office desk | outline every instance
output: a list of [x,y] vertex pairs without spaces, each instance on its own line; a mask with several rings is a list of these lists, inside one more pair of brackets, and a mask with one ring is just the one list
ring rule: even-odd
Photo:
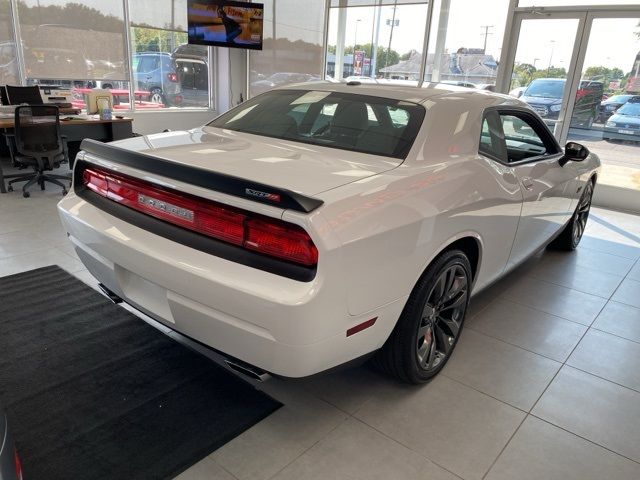
[[[70,166],[73,166],[74,159],[79,150],[80,143],[83,139],[88,138],[105,142],[129,138],[133,136],[132,127],[132,118],[115,119],[110,120],[90,119],[85,119],[64,120],[62,115],[60,122],[61,128],[61,134],[67,137],[67,141],[69,152],[69,158]],[[13,118],[0,118],[0,129],[10,132],[14,127],[15,123]],[[1,164],[0,165],[0,193],[6,193],[6,189]],[[1,141],[3,152],[9,154],[5,143]]]

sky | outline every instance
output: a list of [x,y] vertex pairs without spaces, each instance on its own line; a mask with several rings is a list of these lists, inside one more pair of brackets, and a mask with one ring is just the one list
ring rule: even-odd
[[[461,47],[482,48],[484,39],[482,26],[490,26],[487,41],[487,52],[499,60],[501,52],[508,7],[508,0],[481,1],[477,0],[451,0],[445,46],[450,53]],[[525,20],[522,26],[515,62],[535,64],[539,68],[547,68],[551,59],[552,66],[568,68],[578,25],[577,19],[544,19]],[[593,25],[585,59],[585,69],[589,66],[620,67],[625,73],[631,70],[636,55],[640,50],[640,39],[633,33],[640,30],[640,18],[623,18],[619,19],[595,19]],[[400,24],[393,29],[392,48],[402,54],[412,49],[422,50],[427,11],[427,5],[404,5],[396,7],[396,17]],[[370,42],[374,29],[374,7],[347,8],[346,45],[353,45],[356,34],[358,44]],[[382,7],[381,24],[379,38],[379,43],[387,47],[391,28],[384,22],[393,16],[393,7]],[[336,44],[338,9],[331,9],[328,44]],[[553,4],[555,0],[536,0],[537,5],[543,2]],[[428,51],[434,51],[433,40]],[[431,39],[435,39],[434,31]]]
[[[482,48],[484,39],[482,26],[490,26],[487,38],[487,52],[498,60],[500,56],[509,0],[451,0],[445,47],[450,53],[461,47]],[[524,20],[515,61],[534,64],[539,68],[548,66],[550,59],[553,66],[569,68],[578,20],[565,19]],[[632,68],[634,57],[640,50],[640,40],[633,32],[640,30],[637,26],[640,19],[629,18],[625,19],[595,19],[593,26],[584,67],[601,65],[620,68],[626,72]],[[278,0],[277,19],[278,36],[284,36],[292,40],[301,39],[316,43],[322,40],[322,0]],[[422,50],[427,12],[427,3],[397,6],[394,13],[399,26],[393,28],[391,47],[402,54],[414,49]],[[353,45],[355,37],[359,44],[371,42],[374,31],[374,17],[375,7],[353,7],[347,10],[346,45]],[[156,17],[166,16],[159,5],[169,5],[171,0],[131,0],[139,9],[149,15],[149,23],[155,23]],[[80,1],[105,13],[122,16],[122,0],[74,0]],[[388,46],[392,28],[385,23],[393,17],[393,6],[381,7],[379,38],[379,44]],[[328,43],[335,46],[336,40],[338,9],[331,9],[329,27]],[[66,0],[23,0],[29,5],[66,4]],[[541,5],[566,4],[566,0],[521,0]],[[265,0],[265,18],[270,20],[272,0]],[[176,0],[177,6],[186,5],[186,0]],[[607,3],[606,0],[594,1],[590,3]],[[428,51],[434,51],[433,41]]]

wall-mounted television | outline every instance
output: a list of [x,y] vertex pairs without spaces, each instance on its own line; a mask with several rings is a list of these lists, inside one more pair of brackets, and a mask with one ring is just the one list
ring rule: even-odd
[[255,3],[225,0],[188,0],[188,40],[190,44],[206,45],[262,50],[263,28],[263,20],[264,6],[260,3]]

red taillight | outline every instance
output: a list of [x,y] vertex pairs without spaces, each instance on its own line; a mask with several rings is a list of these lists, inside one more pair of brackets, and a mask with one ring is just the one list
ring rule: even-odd
[[247,233],[245,241],[245,248],[292,261],[308,266],[312,266],[317,263],[318,255],[318,251],[307,233],[300,228],[293,225],[283,224],[277,224],[268,220],[258,219],[249,219],[247,223]]
[[16,477],[18,480],[22,480],[23,478],[21,462],[19,456],[17,452],[18,451],[14,449],[14,461],[16,473]]
[[250,213],[203,199],[189,196],[121,175],[92,168],[83,170],[83,182],[86,187],[99,195],[138,211],[193,231],[267,255],[311,267],[317,265],[318,251],[308,233],[298,226],[266,217],[258,217]]
[[178,75],[175,73],[168,73],[167,76],[169,81],[174,83],[178,82]]

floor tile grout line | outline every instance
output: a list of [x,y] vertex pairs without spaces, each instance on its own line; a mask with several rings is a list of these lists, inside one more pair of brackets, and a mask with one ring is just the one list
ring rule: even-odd
[[[589,324],[580,323],[569,319],[565,317],[560,316],[532,306],[509,298],[504,296],[505,295],[500,295],[499,299],[505,300],[505,299],[517,305],[527,307],[539,311],[543,313],[552,315],[577,324],[589,327],[597,317],[596,315],[593,321]],[[603,297],[599,297],[595,296],[597,298],[601,300],[608,300]],[[601,309],[598,314],[598,316],[601,312]],[[567,286],[563,288],[568,288]],[[585,294],[582,292],[578,292],[581,293]],[[608,303],[608,301],[604,304]]]
[[568,367],[586,374],[599,379],[615,385],[640,395],[640,389],[636,389],[607,378],[588,371],[570,364],[566,364],[562,366]]
[[636,464],[640,465],[640,461],[634,459],[615,451],[608,447],[583,436],[551,421],[533,413],[530,413],[529,416],[561,430],[568,433],[589,443],[596,446],[601,448],[620,457],[628,460]]
[[619,282],[612,293],[609,297],[601,295],[596,294],[565,285],[560,283],[549,280],[545,278],[538,277],[535,273],[531,273],[530,276],[531,278],[549,283],[558,286],[571,289],[576,291],[582,293],[609,300],[622,283],[626,278],[625,276],[615,275],[606,273],[609,275],[620,278]]
[[524,423],[527,418],[528,418],[529,414],[527,413],[522,420],[518,426],[509,438],[506,443],[500,451],[487,470],[481,478],[484,480],[490,472],[499,459],[513,439]]
[[[561,364],[568,359],[568,355],[564,360],[559,360],[544,354],[540,353],[510,342],[479,330],[472,325],[465,327],[468,329],[476,333],[480,334],[484,336],[524,351],[554,362]],[[576,323],[576,325],[580,325],[584,327],[588,330],[589,327],[585,325]]]
[[371,425],[362,419],[361,419],[353,415],[353,419],[363,424],[377,432],[386,438],[398,444],[432,463],[442,469],[462,480],[466,480],[462,476],[454,472],[440,464],[421,452],[417,451],[411,446],[404,443],[400,440],[392,437],[386,433],[375,426]]
[[[559,315],[541,310],[538,308],[525,304],[516,301],[500,295],[495,300],[497,301],[510,303],[518,306],[530,309],[543,314],[552,316],[558,319],[573,323],[574,324],[583,326],[588,327],[589,325],[575,321]],[[598,298],[604,298],[603,296]],[[476,318],[477,316],[471,317]],[[597,317],[593,320],[597,319]]]
[[549,388],[555,380],[560,372],[562,371],[563,367],[567,365],[566,361],[567,362],[571,357],[591,328],[591,326],[602,312],[608,303],[607,301],[602,307],[591,323],[571,351],[556,373],[551,380],[547,385],[543,391],[529,411],[529,415],[533,411]]
[[517,410],[525,414],[530,413],[527,411],[520,407],[514,405],[506,401],[496,397],[475,387],[464,382],[449,375],[444,372],[441,372],[437,375],[441,375],[445,377],[449,380],[472,390],[496,401],[504,405]]
[[[240,480],[239,478],[219,463],[214,460],[216,459],[211,458],[211,456],[215,451],[213,452],[203,459],[200,461],[204,461],[211,462],[221,469],[226,473],[234,480]],[[192,467],[196,465],[195,463]]]
[[[597,327],[591,326],[590,329],[610,335],[623,340],[626,340],[633,343],[640,344],[640,340],[636,340],[629,338],[623,336]],[[630,306],[626,304],[622,305],[628,306]]]
[[307,448],[302,451],[302,452],[273,474],[274,475],[269,476],[267,480],[271,480],[283,471],[290,465],[300,458],[319,443],[326,438],[337,429],[348,421],[350,417],[348,414],[346,417],[339,422],[335,427],[331,429],[318,439],[311,445]]

